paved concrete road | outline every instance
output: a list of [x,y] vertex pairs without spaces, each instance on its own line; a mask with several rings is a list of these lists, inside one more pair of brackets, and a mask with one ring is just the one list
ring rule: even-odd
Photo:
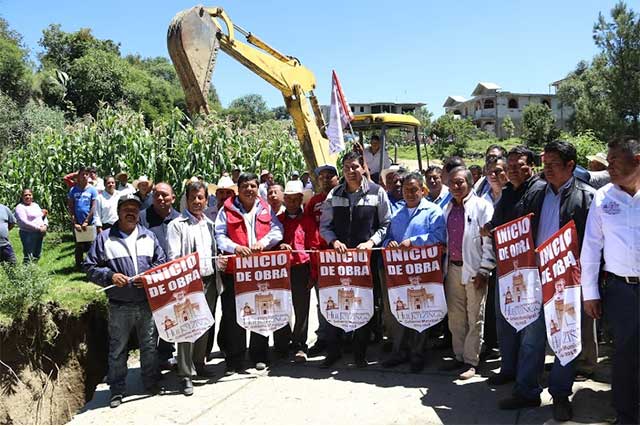
[[[510,395],[510,385],[492,388],[485,383],[489,370],[499,368],[499,361],[488,362],[480,370],[481,375],[463,383],[453,374],[441,372],[438,368],[445,354],[441,351],[430,351],[426,370],[420,374],[411,374],[404,365],[391,370],[384,369],[375,361],[386,358],[379,347],[372,347],[367,354],[371,364],[365,369],[358,369],[351,365],[352,357],[348,353],[333,370],[318,369],[322,356],[301,365],[286,361],[277,361],[269,370],[261,372],[250,369],[246,373],[223,377],[224,363],[221,359],[214,359],[211,364],[218,375],[208,381],[195,381],[194,396],[186,397],[180,393],[174,373],[165,373],[162,384],[166,387],[162,395],[151,397],[144,394],[137,363],[131,365],[128,383],[129,394],[119,408],[110,410],[108,385],[100,384],[94,397],[73,420],[71,424],[293,424],[552,424],[551,398],[546,390],[542,393],[543,408],[504,412],[497,409],[497,400]],[[601,423],[614,416],[610,406],[610,386],[605,383],[588,381],[574,384],[574,423]],[[607,380],[606,361],[604,359],[596,379]],[[553,360],[547,357],[548,364]]]

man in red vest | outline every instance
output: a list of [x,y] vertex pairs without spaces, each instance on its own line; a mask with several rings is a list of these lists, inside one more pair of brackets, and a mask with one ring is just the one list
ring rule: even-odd
[[[234,254],[238,256],[249,256],[253,253],[274,248],[282,239],[283,233],[281,224],[266,202],[258,196],[258,176],[252,173],[242,173],[237,180],[238,196],[227,198],[215,221],[215,237],[219,250],[225,254]],[[226,369],[225,375],[229,375],[242,370],[243,355],[246,349],[246,331],[236,322],[236,308],[232,262],[228,262],[226,271],[221,274],[223,289],[221,297],[222,313],[220,332],[225,353]],[[267,365],[268,338],[252,332],[250,338],[249,355],[257,370],[264,370]]]

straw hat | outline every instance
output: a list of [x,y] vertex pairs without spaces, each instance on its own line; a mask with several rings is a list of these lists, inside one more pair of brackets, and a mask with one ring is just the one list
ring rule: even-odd
[[608,167],[608,163],[606,154],[602,152],[600,152],[594,155],[589,155],[585,157],[590,161],[594,161],[598,162],[602,164],[606,167]]
[[284,189],[284,194],[286,195],[299,194],[303,194],[304,190],[303,184],[302,181],[298,180],[293,180],[287,182]]
[[395,164],[393,165],[392,165],[388,168],[383,170],[380,174],[381,180],[385,185],[386,183],[386,179],[387,175],[393,172],[397,172],[403,169],[400,165],[396,164]]
[[128,180],[128,173],[124,171],[121,171],[115,175],[116,180],[118,180],[119,181],[121,177],[125,176]]
[[237,193],[237,186],[230,177],[225,173],[219,180],[217,184],[208,184],[208,190],[209,194],[215,194],[218,189],[230,189]]
[[150,188],[153,184],[153,181],[149,179],[146,175],[143,175],[138,178],[139,179],[134,180],[132,184],[135,189],[137,190],[140,183],[147,183],[149,186]]

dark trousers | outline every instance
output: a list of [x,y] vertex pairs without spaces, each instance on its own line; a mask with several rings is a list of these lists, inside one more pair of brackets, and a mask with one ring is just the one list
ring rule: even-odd
[[16,258],[15,253],[11,245],[7,244],[3,246],[0,246],[0,263],[3,262],[7,262],[14,265],[16,264]]
[[[219,333],[219,344],[225,353],[225,358],[227,365],[236,364],[242,362],[246,348],[246,331],[238,323],[236,317],[236,311],[234,279],[232,274],[223,273],[221,276],[223,285],[223,290],[221,297],[222,316]],[[252,332],[250,333],[249,356],[251,361],[255,363],[268,361],[268,337]],[[280,351],[286,350],[288,343],[287,337],[290,333],[290,328],[287,326],[274,332],[274,338],[276,349]]]
[[613,405],[617,412],[618,420],[625,424],[638,424],[640,417],[639,395],[640,379],[640,340],[639,336],[640,326],[640,284],[629,284],[613,274],[608,274],[606,281],[605,312],[613,331],[614,349],[612,372],[612,383]]
[[317,303],[316,306],[316,313],[318,320],[318,327],[315,333],[317,337],[317,342],[327,342],[327,331],[329,324],[323,314],[322,315],[319,303],[320,299],[319,294],[319,288],[317,282],[314,287],[315,289]]
[[[214,333],[215,326],[213,326],[202,335],[194,342],[181,342],[177,344],[178,353],[177,354],[177,377],[190,377],[196,375],[197,371],[203,367],[206,361],[207,349],[207,345],[210,333]],[[215,275],[211,275],[203,278],[205,297],[210,311],[215,319],[215,309],[217,298],[217,292],[215,279]]]
[[39,260],[42,250],[44,233],[37,231],[30,231],[20,230],[19,233],[23,248],[23,261],[25,264],[31,261],[36,262]]
[[490,274],[488,284],[487,299],[485,305],[484,330],[484,339],[485,349],[489,350],[494,348],[498,348],[498,340],[496,326],[496,294],[495,287],[497,284],[497,270],[493,269]]
[[92,243],[90,242],[75,242],[75,264],[78,269],[81,268],[84,259],[84,255],[88,252],[90,248]]
[[293,344],[294,350],[302,350],[306,352],[307,348],[306,342],[308,333],[310,302],[310,290],[308,286],[309,280],[309,264],[296,265],[291,267],[291,282],[292,300],[295,317],[295,321],[291,338]]
[[[372,318],[369,322],[360,328],[352,332],[353,338],[353,347],[352,345],[355,360],[364,359],[366,355],[366,352],[370,337],[370,332],[373,321]],[[327,351],[329,356],[340,355],[341,353],[341,341],[345,339],[345,331],[328,323],[327,332],[327,340],[328,346]]]

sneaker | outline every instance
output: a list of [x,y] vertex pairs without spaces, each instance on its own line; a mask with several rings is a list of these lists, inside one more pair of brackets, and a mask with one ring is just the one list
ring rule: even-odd
[[295,355],[294,357],[294,361],[297,363],[302,363],[306,362],[307,358],[307,357],[306,353],[302,350],[298,350]]
[[574,382],[583,382],[589,380],[593,377],[593,373],[588,373],[580,371],[577,371],[574,378]]
[[509,383],[514,382],[515,378],[516,377],[500,373],[492,375],[488,378],[487,383],[488,385],[495,386],[503,385]]
[[111,396],[110,403],[110,408],[116,408],[120,406],[122,402],[123,398],[123,394],[115,394]]
[[182,392],[185,396],[189,396],[193,395],[194,390],[193,385],[191,378],[187,377],[184,377],[181,382],[182,388]]
[[255,365],[255,369],[259,371],[265,370],[267,367],[266,363],[264,362],[257,362]]
[[553,415],[554,420],[564,422],[571,420],[573,415],[572,408],[571,404],[567,397],[562,398],[553,398],[553,405],[552,409]]
[[473,366],[469,365],[465,365],[464,370],[464,371],[459,374],[459,379],[462,380],[467,380],[473,378],[476,374],[476,368]]
[[320,355],[324,353],[326,349],[327,345],[324,341],[318,340],[307,352],[309,357],[315,357]]
[[503,410],[513,410],[525,408],[539,407],[541,404],[541,400],[539,396],[534,399],[530,399],[524,398],[518,395],[513,396],[499,401],[499,408]]
[[325,359],[320,366],[320,368],[328,368],[335,364],[341,357],[341,355],[339,354],[328,354]]

